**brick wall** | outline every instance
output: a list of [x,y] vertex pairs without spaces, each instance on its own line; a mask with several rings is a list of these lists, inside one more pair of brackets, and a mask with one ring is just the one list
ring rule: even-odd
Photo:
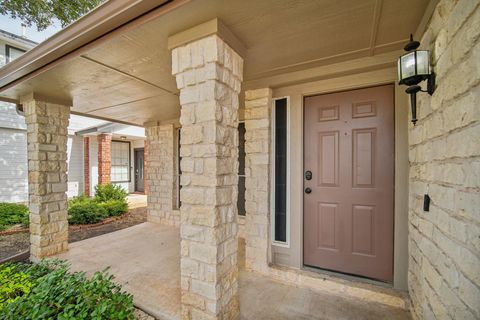
[[84,189],[84,193],[86,196],[90,196],[90,173],[89,152],[89,137],[84,137],[83,141],[84,143]]
[[102,134],[98,136],[98,184],[107,184],[111,181],[110,177],[111,173],[111,144],[112,136],[109,134]]
[[[437,75],[437,89],[431,97],[424,93],[418,95],[418,105],[419,121],[415,127],[411,126],[409,131],[410,183],[409,216],[409,289],[412,302],[412,314],[415,319],[480,319],[480,132],[480,2],[473,0],[445,0],[439,2],[421,42],[422,46],[432,51],[434,70]],[[432,200],[429,213],[423,211],[423,196],[427,192]]]

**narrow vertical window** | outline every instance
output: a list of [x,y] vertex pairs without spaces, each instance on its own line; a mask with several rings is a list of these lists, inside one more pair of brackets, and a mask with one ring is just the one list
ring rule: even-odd
[[239,123],[238,130],[239,141],[238,152],[239,163],[238,172],[238,197],[237,202],[238,214],[244,217],[246,213],[245,206],[245,156],[246,158],[245,149],[245,123]]
[[274,121],[274,166],[275,170],[274,175],[275,179],[274,188],[274,208],[275,206],[274,219],[274,233],[275,235],[274,240],[280,242],[287,242],[287,98],[275,100]]
[[176,166],[176,173],[177,177],[176,181],[177,187],[176,208],[180,210],[181,202],[180,194],[181,186],[181,181],[180,183],[181,175],[181,169],[180,165],[181,161],[181,152],[180,154],[181,146],[180,141],[181,135],[181,131],[180,127],[177,131],[176,152],[177,157]]

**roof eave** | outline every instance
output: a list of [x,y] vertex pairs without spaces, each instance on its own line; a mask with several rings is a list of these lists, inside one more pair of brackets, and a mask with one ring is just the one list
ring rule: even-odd
[[0,68],[0,92],[34,75],[46,70],[57,61],[63,60],[68,56],[89,44],[97,44],[105,36],[115,30],[127,25],[141,17],[169,3],[176,3],[172,7],[189,1],[187,0],[131,0],[129,1],[107,1],[81,18],[46,40],[34,48],[12,62]]

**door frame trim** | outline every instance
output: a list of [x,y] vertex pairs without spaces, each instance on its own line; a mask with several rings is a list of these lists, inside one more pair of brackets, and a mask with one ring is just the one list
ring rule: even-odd
[[[134,191],[137,192],[145,192],[145,189],[142,191],[137,190],[137,179],[135,171],[136,169],[137,164],[136,157],[136,152],[140,150],[143,150],[143,152],[145,151],[145,147],[136,147],[138,148],[133,148],[134,153],[133,151],[134,157],[133,155],[134,161]],[[145,179],[145,174],[144,176],[144,181]],[[144,161],[145,163],[145,158]]]
[[273,246],[290,248],[291,238],[290,236],[291,232],[290,192],[287,192],[286,206],[286,242],[275,241],[275,169],[275,104],[277,100],[286,99],[287,127],[287,131],[286,135],[287,139],[287,147],[286,151],[287,157],[286,159],[287,163],[286,167],[287,169],[287,178],[286,187],[287,191],[290,189],[291,174],[290,169],[291,145],[290,141],[291,115],[290,96],[287,96],[272,98],[271,115],[271,148],[270,152],[271,162],[270,174],[271,180],[270,204],[271,220],[270,226],[271,238],[271,243]]

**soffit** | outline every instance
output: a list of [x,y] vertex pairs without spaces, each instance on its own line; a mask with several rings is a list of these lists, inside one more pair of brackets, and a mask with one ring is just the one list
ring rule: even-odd
[[247,49],[244,74],[246,85],[257,80],[291,72],[374,55],[400,49],[407,40],[409,34],[415,32],[428,4],[428,0],[337,0],[282,0],[243,0],[193,0],[160,17],[112,38],[49,70],[4,91],[1,95],[15,100],[30,91],[60,99],[73,101],[73,112],[141,125],[145,122],[174,119],[179,116],[178,90],[171,72],[171,56],[166,44],[169,36],[214,18],[219,18],[243,43]]

